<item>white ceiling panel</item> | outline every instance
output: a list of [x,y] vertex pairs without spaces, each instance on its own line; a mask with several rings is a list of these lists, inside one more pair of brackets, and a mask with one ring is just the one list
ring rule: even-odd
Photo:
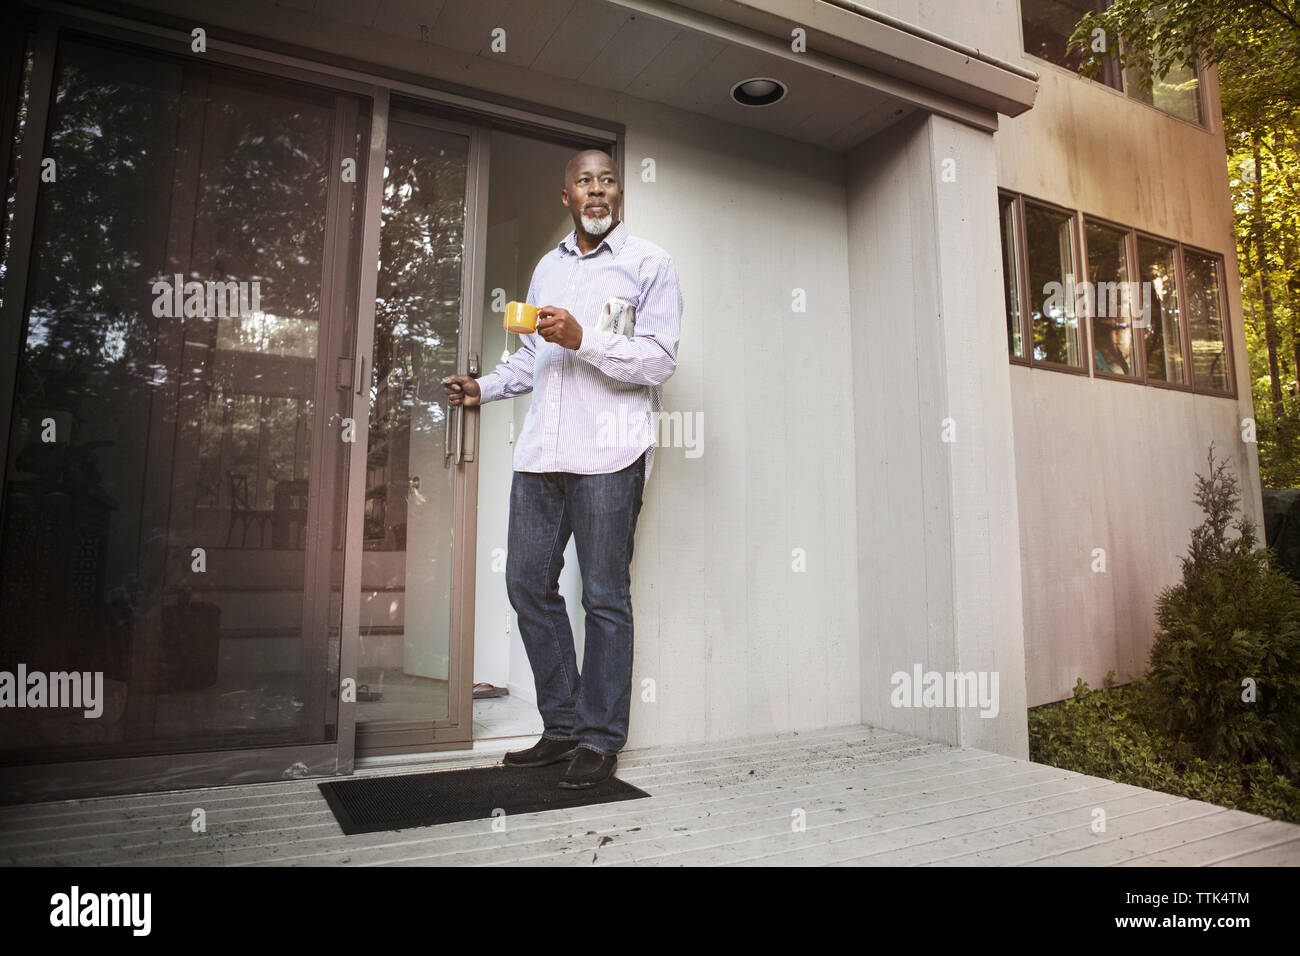
[[633,17],[626,21],[579,77],[580,81],[623,91],[642,70],[661,53],[680,32],[679,28],[643,18]]
[[695,32],[681,31],[660,52],[624,89],[630,94],[647,99],[664,102],[680,98],[695,82],[698,74],[726,49],[727,45],[724,41]]
[[631,16],[626,10],[595,0],[578,0],[531,64],[532,68],[549,74],[575,79],[581,76]]

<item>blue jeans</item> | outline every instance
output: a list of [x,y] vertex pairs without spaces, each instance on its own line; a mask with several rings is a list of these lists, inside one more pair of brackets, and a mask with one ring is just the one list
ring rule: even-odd
[[[643,501],[644,455],[622,471],[597,475],[515,472],[511,487],[506,583],[535,679],[538,707],[544,722],[544,738],[576,739],[579,745],[605,755],[617,753],[627,741],[633,664],[633,621],[630,590],[630,571],[636,522]],[[569,617],[558,584],[569,536],[573,535],[582,579],[582,603],[586,615],[583,669],[579,674]]]

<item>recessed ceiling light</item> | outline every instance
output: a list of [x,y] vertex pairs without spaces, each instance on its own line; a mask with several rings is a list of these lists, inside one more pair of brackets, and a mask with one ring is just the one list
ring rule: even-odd
[[777,80],[765,77],[755,77],[737,83],[731,90],[732,98],[741,105],[754,107],[767,106],[775,103],[784,97],[787,91],[785,85]]

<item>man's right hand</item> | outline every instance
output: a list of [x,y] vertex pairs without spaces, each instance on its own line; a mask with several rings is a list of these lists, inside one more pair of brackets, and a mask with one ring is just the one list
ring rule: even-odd
[[441,381],[451,406],[462,405],[472,407],[478,405],[481,395],[480,385],[468,375],[458,374],[446,377]]

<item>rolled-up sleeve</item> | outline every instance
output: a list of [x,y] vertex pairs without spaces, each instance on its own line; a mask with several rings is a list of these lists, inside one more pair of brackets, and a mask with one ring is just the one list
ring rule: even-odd
[[626,383],[653,386],[662,385],[675,371],[683,302],[675,267],[671,259],[665,256],[660,259],[643,278],[640,299],[635,318],[634,334],[630,338],[616,332],[584,328],[582,341],[575,354],[610,377]]

